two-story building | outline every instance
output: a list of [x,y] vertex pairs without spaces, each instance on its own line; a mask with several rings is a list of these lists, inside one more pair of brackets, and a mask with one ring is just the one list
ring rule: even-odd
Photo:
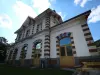
[[11,64],[23,66],[28,66],[32,65],[40,67],[72,67],[79,64],[79,60],[80,60],[87,57],[97,55],[97,51],[96,46],[92,43],[94,42],[90,31],[87,23],[87,19],[91,11],[90,10],[74,17],[70,19],[63,22],[61,16],[58,14],[57,14],[55,10],[52,10],[49,8],[43,12],[37,16],[38,17],[33,18],[29,16],[18,30],[15,32],[17,35],[16,41],[13,47],[14,48],[11,48],[9,53],[8,54],[7,61]]

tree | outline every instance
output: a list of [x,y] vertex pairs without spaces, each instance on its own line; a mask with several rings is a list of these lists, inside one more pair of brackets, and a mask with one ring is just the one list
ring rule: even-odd
[[93,43],[98,47],[100,47],[100,39],[96,41]]
[[0,37],[0,62],[4,62],[4,61],[6,57],[7,48],[9,44],[7,44],[7,39],[3,38],[5,37]]
[[8,44],[6,43],[8,42],[6,38],[2,37],[0,37],[0,42],[4,44]]

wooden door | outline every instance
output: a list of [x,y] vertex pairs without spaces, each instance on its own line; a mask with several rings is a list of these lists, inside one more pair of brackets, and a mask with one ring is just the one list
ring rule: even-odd
[[32,59],[34,60],[33,64],[35,65],[33,66],[39,66],[40,62],[40,58],[36,58]]
[[24,59],[20,59],[20,64],[23,65],[24,65]]
[[73,67],[75,65],[74,61],[74,57],[72,56],[68,56],[67,54],[67,50],[66,46],[61,46],[60,49],[60,66],[63,67]]
[[35,55],[37,56],[33,58],[33,65],[38,67],[40,64],[40,56],[39,58],[38,54]]

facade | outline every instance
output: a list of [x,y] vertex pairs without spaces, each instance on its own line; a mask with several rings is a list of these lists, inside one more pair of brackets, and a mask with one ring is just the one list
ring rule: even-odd
[[48,8],[47,10],[46,10],[35,18],[29,17],[28,17],[19,29],[15,32],[17,35],[14,46],[10,48],[10,50],[8,53],[8,55],[7,60],[9,64],[24,66],[30,66],[45,67],[74,67],[74,66],[79,64],[81,59],[84,59],[88,57],[97,55],[97,51],[96,46],[92,43],[94,43],[92,36],[87,23],[87,19],[91,11],[88,11],[72,18],[63,22],[61,16],[56,13],[57,12]]

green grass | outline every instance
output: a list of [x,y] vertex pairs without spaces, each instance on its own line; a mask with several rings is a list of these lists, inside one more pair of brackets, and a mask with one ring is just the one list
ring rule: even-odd
[[0,75],[72,75],[73,72],[69,71],[62,70],[58,69],[42,69],[44,70],[38,69],[32,69],[28,68],[16,67],[9,67],[5,65],[0,65]]

